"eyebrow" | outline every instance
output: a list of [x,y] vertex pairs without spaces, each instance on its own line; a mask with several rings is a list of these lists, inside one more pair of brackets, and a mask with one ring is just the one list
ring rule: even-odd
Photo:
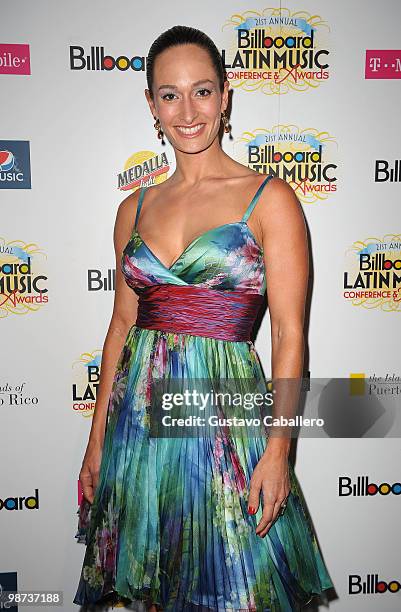
[[[212,80],[208,79],[202,79],[192,84],[193,87],[199,86],[199,85],[207,83],[214,84],[214,83]],[[176,90],[177,88],[177,86],[168,84],[164,84],[159,87],[158,90],[165,89],[165,88],[170,89]]]

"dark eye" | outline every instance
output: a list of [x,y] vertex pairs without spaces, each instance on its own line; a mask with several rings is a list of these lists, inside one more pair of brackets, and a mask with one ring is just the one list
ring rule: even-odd
[[209,95],[210,95],[211,91],[210,90],[206,88],[203,88],[199,90],[198,89],[197,94],[200,94],[200,97],[205,97]]
[[162,95],[162,99],[165,100],[170,101],[174,98],[175,94],[171,93],[167,93],[167,94]]

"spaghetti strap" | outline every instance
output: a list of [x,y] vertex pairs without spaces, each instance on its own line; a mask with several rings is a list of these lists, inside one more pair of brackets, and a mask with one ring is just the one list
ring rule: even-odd
[[134,224],[134,229],[136,229],[139,216],[142,205],[145,192],[147,187],[145,186],[144,185],[141,189],[140,194],[138,200],[137,209]]
[[273,174],[269,174],[264,180],[259,187],[252,200],[244,214],[241,221],[245,222],[247,221],[257,202],[265,186],[274,175]]

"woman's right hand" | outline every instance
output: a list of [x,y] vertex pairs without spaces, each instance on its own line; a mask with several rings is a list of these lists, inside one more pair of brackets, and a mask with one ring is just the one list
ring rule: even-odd
[[79,478],[85,499],[91,504],[93,503],[94,497],[98,482],[101,462],[102,454],[102,445],[97,442],[89,442],[86,450],[79,475]]

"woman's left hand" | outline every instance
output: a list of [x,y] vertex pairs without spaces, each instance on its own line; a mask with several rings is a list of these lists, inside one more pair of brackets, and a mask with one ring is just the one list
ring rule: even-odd
[[288,456],[285,454],[280,455],[270,454],[268,449],[261,458],[255,468],[250,481],[250,492],[248,502],[248,514],[256,514],[260,501],[260,493],[263,492],[263,512],[262,517],[256,528],[256,534],[262,537],[264,537],[277,517],[281,507],[282,503],[286,500],[291,488],[290,483],[288,467]]

